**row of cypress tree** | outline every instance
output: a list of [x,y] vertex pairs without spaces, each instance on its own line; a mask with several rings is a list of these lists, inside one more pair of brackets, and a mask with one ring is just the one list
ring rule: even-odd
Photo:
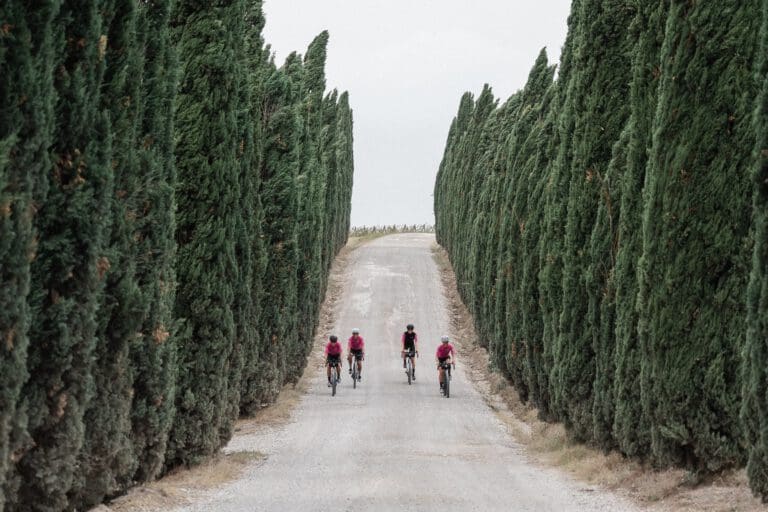
[[477,98],[465,93],[451,128],[434,189],[437,239],[449,251],[462,296],[473,314],[482,343],[486,344],[496,365],[548,421],[563,421],[574,439],[652,462],[657,467],[683,466],[699,474],[747,464],[752,488],[768,500],[768,390],[765,379],[768,362],[768,273],[766,149],[766,45],[768,41],[768,2],[758,0],[721,2],[573,0],[557,78],[543,50],[522,89],[500,105],[487,85]]
[[0,511],[79,511],[178,465],[196,463],[216,452],[232,436],[234,421],[272,401],[283,384],[296,379],[304,367],[332,259],[347,239],[352,182],[352,115],[347,94],[327,93],[324,73],[328,33],[319,34],[303,57],[294,53],[278,68],[261,34],[265,22],[259,0],[40,0],[7,0],[0,10]]

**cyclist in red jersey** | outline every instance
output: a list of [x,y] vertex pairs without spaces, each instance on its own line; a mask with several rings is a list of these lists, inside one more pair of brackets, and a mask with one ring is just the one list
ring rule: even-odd
[[436,359],[440,385],[441,389],[443,388],[444,371],[441,367],[442,363],[447,361],[449,364],[453,364],[455,368],[455,351],[453,346],[449,342],[449,337],[445,335],[441,337],[441,343],[437,348],[436,355]]
[[358,380],[361,380],[362,365],[362,361],[364,358],[364,340],[359,334],[359,328],[353,328],[351,336],[348,341],[348,353],[349,373],[352,374],[352,360],[354,356],[357,363],[358,375]]
[[334,335],[330,335],[329,341],[326,345],[325,350],[328,384],[329,388],[331,385],[331,369],[334,365],[337,369],[338,375],[341,375],[341,358],[343,349],[340,343],[338,343],[338,338]]

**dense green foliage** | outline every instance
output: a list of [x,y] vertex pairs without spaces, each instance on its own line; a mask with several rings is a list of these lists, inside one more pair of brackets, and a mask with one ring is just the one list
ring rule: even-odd
[[224,0],[203,3],[189,0],[62,0],[34,2],[12,0],[0,8],[0,306],[0,510],[82,510],[177,465],[196,463],[218,450],[231,437],[236,419],[272,401],[283,384],[299,377],[310,348],[331,262],[348,235],[352,176],[352,114],[347,93],[325,92],[324,70],[328,33],[320,34],[303,58],[295,54],[277,68],[261,35],[265,20],[258,0]]
[[743,361],[743,401],[741,414],[748,446],[748,459],[747,470],[753,490],[761,495],[764,501],[768,501],[768,390],[765,385],[768,374],[768,280],[768,52],[768,3],[763,2],[763,24],[761,32],[761,57],[758,72],[761,88],[754,118],[757,139],[756,144],[755,188],[754,199],[754,247],[751,276],[747,297],[747,330]]
[[739,462],[743,453],[739,420],[739,356],[745,333],[745,292],[749,274],[749,245],[754,137],[751,121],[757,90],[753,67],[757,59],[760,1],[730,2],[724,18],[724,5],[699,7],[681,3],[672,5],[667,14],[667,34],[661,52],[661,71],[652,144],[650,148],[643,217],[643,253],[639,265],[640,344],[646,347],[650,389],[643,397],[643,407],[649,411],[652,455],[657,462],[683,464],[712,471]]
[[[660,467],[678,465],[703,474],[742,464],[749,453],[750,480],[755,491],[768,496],[765,367],[766,318],[765,163],[765,102],[754,116],[761,86],[765,90],[765,62],[756,76],[766,15],[758,1],[713,4],[653,1],[634,4],[612,0],[575,0],[557,79],[553,81],[543,54],[537,60],[525,88],[498,107],[486,87],[476,101],[465,93],[451,128],[434,190],[437,239],[449,252],[463,298],[473,314],[481,342],[489,347],[493,364],[508,376],[522,397],[539,407],[542,418],[563,422],[573,438],[647,460]],[[753,169],[758,165],[757,186],[752,213]]]

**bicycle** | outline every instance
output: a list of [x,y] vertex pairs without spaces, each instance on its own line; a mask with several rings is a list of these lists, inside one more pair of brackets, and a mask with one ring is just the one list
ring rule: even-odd
[[410,351],[405,354],[405,358],[406,366],[405,372],[407,376],[408,384],[411,385],[413,380],[415,380],[415,371],[413,365],[412,359],[414,355],[418,356],[418,353],[414,351]]
[[357,383],[361,380],[358,367],[358,361],[363,360],[363,354],[355,354],[353,360],[352,369],[353,389],[356,389]]
[[336,394],[337,385],[340,380],[338,366],[337,364],[332,364],[331,369],[331,393],[334,397]]
[[450,363],[446,361],[441,362],[439,366],[440,370],[441,392],[446,398],[450,398],[450,392],[451,370],[451,366],[455,367],[455,363]]

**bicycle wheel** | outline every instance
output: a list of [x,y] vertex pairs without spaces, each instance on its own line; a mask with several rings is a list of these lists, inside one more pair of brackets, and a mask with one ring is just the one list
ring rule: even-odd
[[353,381],[353,389],[356,389],[358,378],[357,362],[353,360],[353,371],[352,375]]
[[407,358],[406,367],[406,371],[408,383],[410,386],[412,383],[412,365],[410,359],[411,358]]
[[444,374],[444,394],[446,398],[450,398],[450,377],[449,375],[446,371]]
[[336,396],[336,390],[338,377],[337,370],[334,366],[331,371],[331,378],[332,396]]

